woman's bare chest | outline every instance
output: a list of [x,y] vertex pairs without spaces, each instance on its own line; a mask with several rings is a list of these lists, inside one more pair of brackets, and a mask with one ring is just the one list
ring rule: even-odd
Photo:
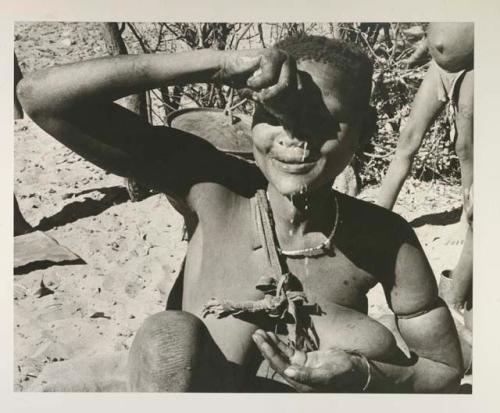
[[[224,237],[216,242],[197,246],[195,242],[190,247],[196,250],[188,252],[185,278],[184,301],[191,308],[201,308],[209,299],[220,298],[238,301],[258,300],[264,298],[264,294],[258,285],[264,277],[273,277],[278,280],[280,275],[274,271],[262,246]],[[331,303],[361,310],[366,306],[365,298],[367,291],[376,283],[375,277],[358,268],[345,256],[339,250],[329,255],[313,258],[296,258],[284,260],[283,272],[292,274],[299,290],[303,291],[309,303],[316,303],[321,306]]]

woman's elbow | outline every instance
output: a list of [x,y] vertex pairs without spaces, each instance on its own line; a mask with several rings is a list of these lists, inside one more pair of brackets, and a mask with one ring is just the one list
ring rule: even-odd
[[16,93],[19,100],[24,111],[32,118],[36,115],[40,108],[36,98],[37,95],[35,83],[30,77],[25,77],[19,81],[16,87]]
[[47,94],[47,91],[51,89],[47,86],[41,73],[35,73],[37,72],[28,75],[19,81],[16,87],[16,93],[23,109],[31,119],[35,120],[46,115],[57,102],[57,99],[50,98]]
[[440,393],[457,393],[459,389],[461,381],[463,377],[463,370],[456,368],[450,368],[444,376],[443,374],[442,382],[442,386],[440,389]]

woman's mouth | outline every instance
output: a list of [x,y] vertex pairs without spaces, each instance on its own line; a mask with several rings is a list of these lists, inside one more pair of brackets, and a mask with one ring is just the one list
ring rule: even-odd
[[294,174],[304,174],[308,172],[313,169],[316,164],[316,161],[306,160],[294,158],[285,158],[287,159],[279,158],[271,158],[271,161],[277,169],[287,173]]

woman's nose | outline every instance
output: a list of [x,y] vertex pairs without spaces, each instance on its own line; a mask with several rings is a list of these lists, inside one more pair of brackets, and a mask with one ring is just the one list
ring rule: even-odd
[[302,147],[306,144],[306,140],[300,137],[300,135],[287,127],[283,127],[282,130],[278,136],[277,139],[278,144],[285,147]]

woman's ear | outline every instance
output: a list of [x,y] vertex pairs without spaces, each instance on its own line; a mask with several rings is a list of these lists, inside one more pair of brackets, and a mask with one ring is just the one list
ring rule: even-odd
[[360,148],[367,144],[372,137],[376,134],[377,128],[377,112],[375,108],[369,105],[364,116],[362,129],[359,144]]

